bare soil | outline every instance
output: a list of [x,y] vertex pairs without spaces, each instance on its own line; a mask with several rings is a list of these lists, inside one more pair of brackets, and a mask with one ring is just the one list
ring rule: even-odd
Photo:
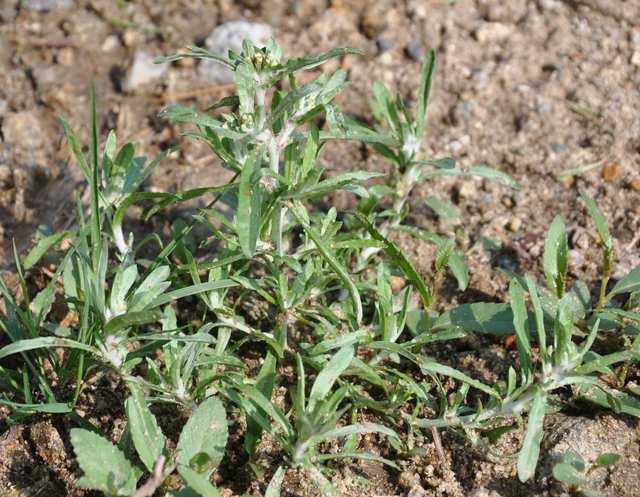
[[[453,156],[463,165],[486,164],[513,175],[523,186],[517,193],[479,179],[442,179],[419,186],[411,197],[413,224],[445,234],[456,233],[467,249],[472,278],[468,292],[459,294],[450,289],[450,303],[473,299],[502,300],[506,289],[506,271],[537,270],[547,227],[556,214],[564,215],[569,229],[572,277],[596,281],[600,257],[594,231],[579,200],[579,190],[587,190],[601,206],[617,240],[617,278],[640,263],[640,2],[633,0],[462,0],[455,2],[440,0],[262,0],[185,0],[118,2],[107,0],[75,0],[72,7],[37,13],[18,0],[0,1],[0,270],[11,272],[11,239],[22,252],[29,248],[35,228],[60,229],[69,225],[76,194],[84,195],[81,173],[71,160],[58,117],[64,116],[87,143],[87,86],[94,77],[98,90],[101,134],[113,127],[122,141],[135,141],[138,152],[151,156],[173,144],[182,143],[180,150],[169,157],[144,187],[149,190],[178,191],[199,186],[221,184],[227,175],[204,146],[180,141],[178,130],[156,116],[161,107],[174,101],[204,108],[233,89],[200,79],[195,62],[173,64],[161,78],[130,90],[123,84],[137,52],[159,55],[173,53],[186,44],[200,44],[218,24],[239,18],[271,24],[287,55],[307,55],[339,46],[362,48],[366,56],[349,56],[326,67],[347,69],[351,83],[339,102],[349,113],[370,122],[367,101],[373,80],[379,80],[414,101],[418,85],[421,52],[434,47],[438,57],[424,142],[434,157]],[[446,461],[439,461],[431,438],[419,440],[423,453],[400,463],[402,471],[396,473],[370,462],[334,465],[333,481],[345,496],[380,495],[505,497],[561,495],[562,491],[548,476],[557,446],[573,448],[587,436],[596,446],[593,451],[621,453],[624,461],[598,478],[597,487],[608,496],[640,496],[639,427],[634,420],[577,407],[574,413],[555,415],[549,423],[539,478],[535,484],[519,484],[512,458],[491,456],[452,433],[442,433]],[[68,443],[68,424],[60,419],[40,416],[12,428],[0,422],[0,497],[48,495],[90,495],[73,488],[75,469]],[[500,374],[512,353],[501,344],[483,339],[455,346],[456,365],[488,380]],[[336,144],[326,150],[322,158],[330,171],[359,169],[387,171],[385,163],[361,145]],[[242,472],[222,471],[217,480],[223,496],[260,492],[259,486]],[[88,415],[116,441],[123,421],[121,413],[111,411],[106,396]],[[424,202],[430,194],[454,202],[462,214],[459,223],[442,224]],[[307,475],[291,471],[285,480],[286,495],[315,495],[316,490]],[[425,272],[433,257],[433,248],[411,240],[397,240]],[[171,222],[192,212],[187,205],[145,226],[131,223],[130,228],[168,233]],[[515,430],[496,450],[513,453],[522,434]],[[338,194],[330,200],[339,208],[352,200]],[[585,173],[567,177],[563,172],[589,165]],[[492,240],[499,248],[487,249],[484,240]]]

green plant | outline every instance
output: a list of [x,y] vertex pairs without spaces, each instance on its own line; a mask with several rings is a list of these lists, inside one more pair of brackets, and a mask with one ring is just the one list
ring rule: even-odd
[[553,466],[553,474],[554,478],[568,487],[569,495],[579,495],[585,497],[600,497],[604,495],[590,488],[589,476],[595,470],[599,468],[606,468],[615,465],[621,457],[617,454],[609,453],[600,454],[588,469],[584,461],[580,455],[573,451],[567,451],[563,456],[561,461]]
[[[0,382],[6,387],[0,402],[13,409],[12,423],[36,411],[67,413],[86,429],[88,424],[75,412],[87,377],[109,371],[132,391],[126,405],[129,434],[153,485],[136,488],[140,473],[116,448],[86,431],[73,431],[72,439],[84,475],[83,485],[117,495],[150,495],[175,468],[192,491],[207,496],[216,494],[208,479],[225,449],[220,428],[217,440],[201,440],[187,435],[215,414],[217,422],[227,410],[243,421],[242,444],[255,475],[263,484],[268,465],[260,443],[269,437],[280,450],[281,460],[264,493],[276,497],[287,467],[302,467],[325,494],[337,494],[326,475],[333,469],[324,462],[342,459],[371,459],[397,469],[397,460],[415,453],[426,427],[437,440],[440,427],[458,430],[478,445],[509,430],[496,422],[529,413],[523,446],[517,458],[520,479],[532,478],[537,462],[544,417],[549,406],[585,399],[639,416],[638,390],[625,380],[625,368],[638,359],[640,275],[638,268],[608,290],[615,260],[614,242],[593,199],[583,196],[603,245],[603,275],[597,299],[591,299],[587,284],[576,281],[569,290],[567,234],[560,217],[550,227],[543,259],[546,286],[538,285],[534,276],[511,275],[510,304],[474,302],[443,311],[440,289],[448,269],[464,290],[470,279],[456,236],[443,237],[410,225],[411,192],[420,182],[442,176],[478,176],[515,189],[519,185],[506,174],[481,166],[459,167],[452,158],[433,159],[423,151],[422,142],[435,59],[432,51],[425,57],[416,111],[377,84],[371,109],[379,121],[375,130],[340,111],[333,98],[347,85],[342,69],[299,85],[296,75],[337,57],[359,53],[341,48],[317,56],[286,60],[273,40],[262,49],[245,42],[241,51],[224,57],[196,47],[158,62],[190,57],[213,59],[232,70],[238,91],[202,112],[183,106],[167,106],[160,115],[188,127],[185,137],[205,142],[233,177],[225,184],[172,193],[138,191],[166,152],[146,167],[129,143],[117,151],[115,135],[109,133],[99,162],[95,99],[92,93],[90,158],[86,159],[76,136],[65,123],[71,149],[90,186],[91,200],[87,216],[79,201],[76,229],[41,238],[22,263],[15,255],[23,302],[0,283],[7,312],[0,325],[10,343],[0,349],[0,360],[14,356],[0,367]],[[475,333],[514,334],[520,359],[504,381],[492,387],[433,357],[439,345]],[[367,181],[382,175],[357,171],[332,176],[319,165],[322,151],[336,140],[358,140],[380,153],[393,166],[385,184],[372,185]],[[189,222],[176,222],[169,237],[150,235],[137,243],[125,230],[127,215],[134,204],[143,204],[145,220],[183,201],[197,199],[203,204]],[[170,454],[147,402],[170,404],[190,416],[175,452]],[[437,245],[437,254],[425,277],[393,240],[400,233]],[[344,214],[315,202],[337,190],[347,190],[357,198],[357,208]],[[57,267],[45,287],[30,298],[30,280],[45,257]],[[378,454],[363,449],[359,434],[385,437]],[[109,458],[98,465],[87,445],[101,444]],[[428,204],[446,215],[454,206],[433,197]],[[399,290],[391,284],[392,277],[404,285]],[[472,388],[475,407],[466,402]],[[194,238],[196,225],[204,238]],[[63,241],[69,248],[54,251]],[[53,389],[51,377],[61,379]]]
[[[489,402],[475,411],[462,404],[469,386],[463,385],[453,403],[443,409],[439,419],[416,421],[422,427],[461,426],[467,431],[474,429],[487,430],[495,419],[519,415],[528,409],[529,415],[523,444],[518,456],[518,476],[524,482],[534,475],[539,454],[545,414],[557,391],[571,385],[575,397],[582,397],[621,412],[638,415],[638,400],[617,385],[613,386],[603,379],[616,377],[613,367],[640,360],[640,337],[637,326],[639,315],[610,305],[605,312],[604,305],[612,303],[612,297],[618,293],[631,292],[624,307],[633,305],[638,284],[637,269],[618,282],[608,294],[605,289],[613,261],[613,244],[603,217],[593,200],[583,193],[588,210],[595,222],[603,247],[604,268],[599,297],[593,306],[586,284],[579,281],[567,293],[568,252],[566,231],[563,220],[558,216],[551,226],[546,240],[543,263],[548,288],[539,288],[532,276],[514,278],[509,286],[510,312],[503,305],[487,304],[474,304],[449,311],[453,323],[458,322],[463,329],[479,331],[478,326],[494,332],[514,329],[520,365],[520,374],[510,367],[507,380],[496,388],[491,388]],[[615,331],[626,343],[618,350],[602,356],[592,349],[598,339],[604,340],[603,331]],[[539,360],[534,359],[531,342],[534,337],[537,343]],[[528,291],[532,312],[527,311],[524,287]],[[629,319],[635,324],[627,326],[624,319]],[[603,326],[608,317],[610,322]]]
[[151,476],[143,485],[136,489],[137,482],[145,470],[136,465],[132,465],[121,449],[95,433],[86,429],[76,428],[71,431],[71,441],[80,467],[84,474],[77,482],[80,487],[102,491],[107,497],[118,496],[149,497],[162,485],[166,479],[176,468],[186,486],[177,495],[187,495],[195,493],[204,497],[218,496],[217,490],[209,483],[209,476],[222,460],[227,442],[228,432],[224,406],[218,399],[211,397],[197,407],[183,428],[175,450],[170,453],[167,448],[165,438],[154,416],[149,409],[142,392],[135,384],[130,383],[132,395],[125,401],[128,421],[126,436],[120,442],[124,447],[128,441],[132,443],[139,459]]

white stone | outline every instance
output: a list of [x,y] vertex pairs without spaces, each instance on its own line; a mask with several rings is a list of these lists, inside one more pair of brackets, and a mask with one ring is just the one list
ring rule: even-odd
[[502,41],[509,37],[513,31],[513,26],[511,25],[498,22],[486,22],[477,30],[477,38],[480,43],[493,43]]
[[132,65],[130,69],[126,80],[125,87],[128,90],[134,90],[140,86],[151,82],[159,78],[164,75],[167,69],[167,64],[154,64],[155,57],[144,52],[137,52]]
[[[205,41],[206,48],[213,53],[227,58],[228,51],[232,50],[238,53],[242,51],[242,44],[243,40],[248,39],[255,45],[261,47],[265,45],[269,38],[273,36],[273,30],[271,26],[263,23],[255,23],[241,20],[227,22],[216,27]],[[230,70],[219,64],[214,61],[205,59],[200,62],[198,72],[201,78],[215,83],[228,84],[233,82],[233,76]]]
[[22,0],[21,6],[28,9],[40,12],[44,12],[59,9],[68,9],[74,5],[74,0]]

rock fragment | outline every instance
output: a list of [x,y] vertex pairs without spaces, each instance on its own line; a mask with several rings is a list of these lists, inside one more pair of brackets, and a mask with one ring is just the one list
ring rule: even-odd
[[126,79],[125,85],[125,89],[129,91],[135,90],[140,87],[156,80],[163,76],[167,70],[167,64],[155,64],[154,61],[155,57],[145,52],[140,51],[135,54],[133,62]]
[[[244,39],[248,39],[255,45],[261,47],[265,45],[269,38],[273,36],[273,30],[270,25],[262,23],[256,23],[243,20],[227,22],[216,27],[205,41],[206,48],[213,53],[222,56],[226,58],[229,50],[240,52],[242,49],[242,43]],[[202,60],[198,69],[199,76],[203,79],[214,83],[225,84],[233,83],[234,79],[231,71],[225,67],[212,60]]]

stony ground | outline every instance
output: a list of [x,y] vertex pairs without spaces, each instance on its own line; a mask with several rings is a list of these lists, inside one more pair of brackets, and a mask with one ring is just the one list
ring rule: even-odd
[[[469,292],[454,299],[501,299],[505,290],[504,269],[521,271],[537,268],[546,229],[555,214],[563,214],[569,228],[573,276],[595,280],[599,258],[593,231],[578,200],[579,190],[587,190],[600,204],[617,240],[619,276],[640,263],[640,2],[634,0],[509,0],[410,0],[400,1],[332,0],[174,0],[166,1],[2,0],[0,6],[0,270],[11,270],[11,240],[15,238],[19,251],[28,248],[35,229],[60,229],[69,225],[76,192],[82,196],[81,177],[71,161],[58,119],[62,115],[78,130],[87,121],[87,84],[94,76],[98,90],[102,132],[114,127],[121,140],[131,140],[148,156],[180,142],[178,131],[156,116],[164,104],[175,102],[203,107],[231,92],[228,76],[212,66],[187,62],[170,66],[153,66],[152,57],[173,52],[187,44],[206,44],[214,50],[234,42],[245,31],[260,39],[273,33],[289,55],[306,55],[339,46],[363,48],[367,55],[335,62],[348,71],[351,85],[339,103],[362,120],[371,120],[366,101],[376,78],[409,99],[415,98],[421,56],[427,48],[435,48],[438,58],[425,142],[434,156],[454,156],[463,164],[486,164],[511,174],[523,184],[518,193],[478,180],[439,180],[416,189],[412,198],[414,223],[444,233],[456,232],[466,242],[473,275]],[[447,465],[425,460],[392,477],[360,468],[360,474],[341,473],[345,493],[368,495],[379,493],[418,496],[477,496],[560,495],[560,490],[543,477],[536,487],[517,485],[511,460],[491,460],[469,449],[460,439],[446,435]],[[568,447],[593,455],[608,450],[625,454],[625,463],[595,482],[610,496],[640,496],[639,428],[632,420],[597,414],[558,420],[549,429],[546,462]],[[26,482],[13,495],[49,495],[69,470],[37,441],[60,439],[57,429],[47,420],[31,426],[13,428],[0,435],[0,496],[17,481]],[[205,148],[192,143],[175,152],[155,173],[146,188],[169,191],[222,183],[224,173]],[[342,145],[327,150],[323,157],[330,170],[368,169],[385,171],[385,163],[360,146]],[[429,194],[454,201],[461,213],[460,220],[443,225],[423,201]],[[425,268],[430,264],[428,247],[407,243],[404,248]],[[152,222],[156,231],[168,230],[171,221],[192,211],[184,209]],[[292,483],[299,493],[312,492],[302,482]],[[376,484],[358,487],[362,475]],[[332,198],[337,205],[349,204],[350,198]],[[551,463],[542,466],[547,475]]]

